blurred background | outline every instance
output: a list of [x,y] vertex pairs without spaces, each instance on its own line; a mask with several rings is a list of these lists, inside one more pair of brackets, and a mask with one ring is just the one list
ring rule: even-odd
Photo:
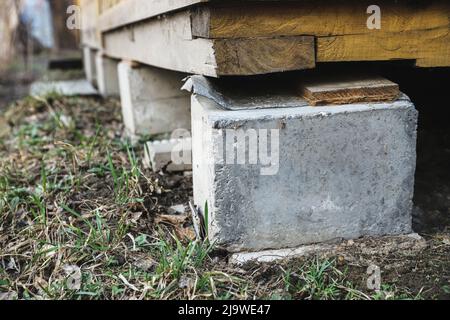
[[70,30],[66,27],[67,13],[67,8],[77,2],[74,0],[0,0],[0,110],[10,102],[27,94],[29,84],[36,79],[42,77],[46,71],[50,61],[70,60],[74,61],[78,58],[81,62],[81,54],[79,50],[79,30]]

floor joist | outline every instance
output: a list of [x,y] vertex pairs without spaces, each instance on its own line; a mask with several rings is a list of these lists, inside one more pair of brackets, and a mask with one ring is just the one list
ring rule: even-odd
[[248,75],[314,68],[315,64],[314,37],[308,36],[271,37],[230,39],[211,39],[193,38],[191,30],[191,17],[189,12],[185,11],[158,19],[153,19],[131,26],[104,34],[104,47],[106,54],[112,57],[137,61],[146,64],[167,69],[216,77],[228,75]]
[[450,66],[450,4],[444,1],[436,0],[418,2],[413,5],[405,2],[380,1],[381,15],[381,30],[370,30],[367,26],[367,8],[371,5],[371,1],[333,1],[320,0],[318,1],[292,1],[264,2],[221,4],[198,7],[193,14],[192,23],[193,35],[197,37],[219,39],[250,37],[312,35],[316,37],[317,45],[317,62],[358,61],[368,61],[404,59],[416,60],[418,66],[430,67]]
[[[165,1],[151,0],[147,5],[137,6],[143,0],[128,0],[106,10],[99,16],[105,53],[112,57],[131,60],[167,69],[216,77],[231,75],[249,75],[314,68],[319,62],[412,60],[420,67],[437,67],[450,66],[450,45],[449,20],[450,4],[442,0],[420,1],[414,3],[404,2],[381,1],[382,25],[380,30],[370,30],[367,26],[369,0],[359,1],[352,0],[332,2],[324,0],[314,1],[222,1],[191,0]],[[157,16],[166,11],[170,13]]]

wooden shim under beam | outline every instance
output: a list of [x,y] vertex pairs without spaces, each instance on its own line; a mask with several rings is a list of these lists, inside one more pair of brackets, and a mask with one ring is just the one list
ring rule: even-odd
[[184,11],[158,19],[151,19],[138,24],[103,34],[105,54],[115,58],[131,60],[158,67],[172,70],[215,77],[231,75],[248,75],[315,68],[315,47],[314,38],[309,36],[275,37],[232,39],[202,39],[192,37],[190,13]]
[[384,78],[376,76],[360,75],[325,75],[321,77],[314,77],[301,82],[299,90],[303,97],[313,106],[340,104],[347,104],[365,102],[377,102],[392,101],[396,99],[400,96],[400,92],[398,84],[392,82]]

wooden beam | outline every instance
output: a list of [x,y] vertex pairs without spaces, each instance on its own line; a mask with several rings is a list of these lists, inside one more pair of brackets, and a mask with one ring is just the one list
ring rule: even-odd
[[203,38],[222,39],[249,37],[261,37],[311,35],[317,37],[317,62],[340,61],[363,61],[405,59],[417,60],[417,66],[450,66],[450,47],[449,28],[450,3],[442,0],[419,1],[411,2],[402,1],[396,2],[380,0],[378,4],[382,11],[381,30],[368,30],[367,25],[367,7],[373,2],[366,0],[331,1],[320,0],[316,1],[302,1],[254,2],[209,5],[197,8],[192,15],[192,32],[194,36]]
[[162,0],[133,0],[121,1],[113,0],[115,4],[114,6],[102,4],[102,14],[99,20],[99,29],[103,32],[111,30],[131,24],[141,21],[163,14],[188,7],[192,5],[209,1],[207,0],[178,0],[174,1]]
[[315,62],[314,38],[309,36],[275,37],[231,39],[209,39],[193,38],[191,30],[191,17],[189,12],[183,11],[157,19],[151,19],[135,25],[105,33],[104,38],[104,49],[106,54],[114,58],[133,60],[146,64],[167,69],[216,77],[228,75],[247,75],[314,68]]
[[359,61],[408,60],[416,60],[416,65],[422,67],[441,67],[450,66],[450,35],[449,30],[439,29],[431,29],[415,32],[411,32],[399,33],[391,38],[381,34],[371,36],[367,35],[348,35],[343,37],[337,36],[321,37],[317,38],[317,62]]
[[[99,28],[102,32],[111,30],[148,19],[156,16],[173,12],[181,9],[185,9],[191,6],[199,5],[207,3],[229,3],[231,0],[97,0],[99,3],[99,7],[101,15],[99,22]],[[265,1],[267,0],[239,0],[237,1],[246,2]],[[286,0],[271,0],[280,2]]]
[[213,40],[218,75],[247,75],[268,73],[307,69],[315,67],[315,45],[313,37],[305,36],[291,36],[289,37],[255,38],[225,39],[219,39]]
[[[429,67],[450,66],[449,3],[443,0],[418,0],[413,2],[380,0],[379,5],[382,10],[381,30],[369,30],[367,26],[367,8],[372,1],[364,0],[268,1],[179,0],[175,1],[157,0],[128,0],[115,3],[119,0],[99,0],[112,2],[101,5],[102,35],[106,53],[112,57],[123,58],[168,69],[217,77],[227,75],[247,75],[313,68],[317,62],[414,60],[418,66]],[[179,10],[160,16],[154,16],[171,10]]]

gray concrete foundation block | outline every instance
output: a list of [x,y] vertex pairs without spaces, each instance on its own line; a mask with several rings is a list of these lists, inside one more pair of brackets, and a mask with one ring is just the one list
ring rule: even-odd
[[118,73],[118,65],[119,61],[105,56],[100,50],[96,54],[96,66],[98,91],[103,97],[107,97],[111,96],[114,97],[119,97],[120,93]]
[[83,46],[83,57],[84,69],[86,77],[86,78],[92,85],[97,86],[97,80],[96,59],[96,52],[98,51],[89,47],[85,46],[84,48]]
[[[192,95],[192,120],[194,198],[195,204],[202,210],[208,204],[209,238],[232,251],[253,251],[288,248],[340,239],[354,239],[363,236],[375,236],[407,234],[411,232],[411,217],[416,159],[416,135],[418,114],[410,100],[404,96],[393,103],[359,104],[340,106],[308,107],[231,111],[220,110],[210,99]],[[235,157],[235,146],[244,146],[244,152]],[[247,135],[247,139],[240,140],[233,137],[240,132]]]
[[91,83],[84,79],[80,80],[57,81],[47,82],[36,82],[31,85],[30,90],[30,95],[34,96],[43,97],[47,95],[52,93],[56,93],[65,96],[94,96],[98,95],[97,90],[93,87]]
[[188,93],[180,90],[184,74],[176,72],[145,66],[133,67],[131,63],[124,61],[118,65],[119,76],[120,92],[124,120],[127,133],[131,136],[152,135],[171,132],[177,129],[185,129],[190,130],[190,97]]

